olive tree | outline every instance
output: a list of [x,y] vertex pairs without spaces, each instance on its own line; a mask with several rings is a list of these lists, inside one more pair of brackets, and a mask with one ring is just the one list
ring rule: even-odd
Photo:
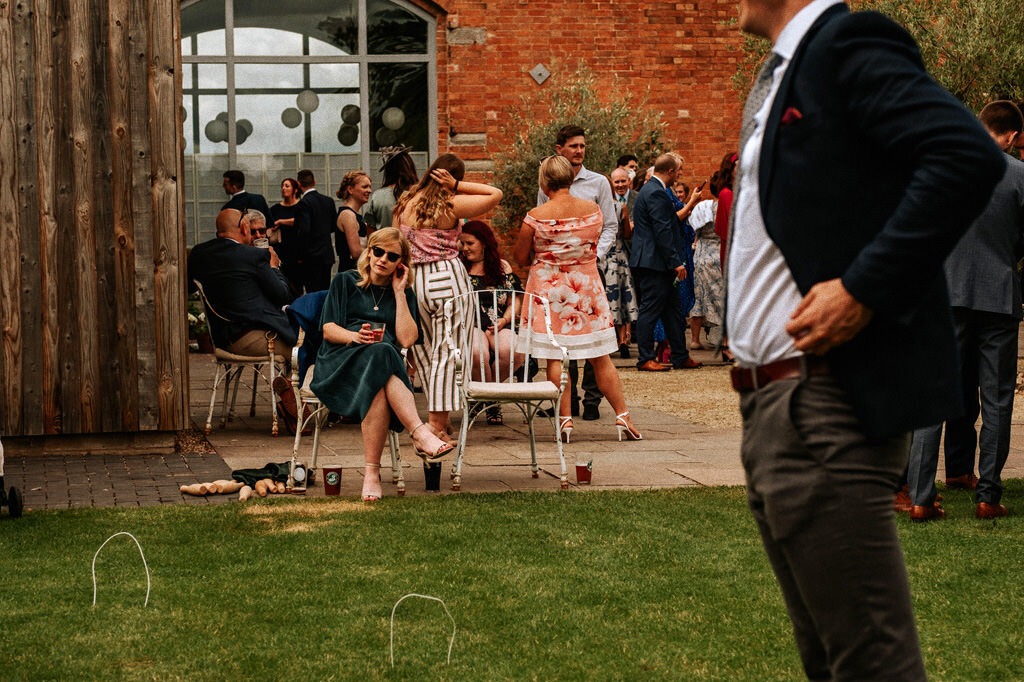
[[[933,77],[968,107],[976,111],[989,101],[999,99],[1024,100],[1024,4],[1002,0],[852,0],[851,4],[854,10],[873,10],[888,16],[908,30],[919,45],[924,63]],[[744,95],[749,88],[758,67],[770,47],[766,40],[745,36],[743,50],[744,56],[733,79],[734,86]]]
[[645,163],[668,147],[664,135],[665,127],[659,112],[648,109],[646,97],[635,98],[625,87],[602,88],[602,93],[612,93],[599,98],[597,78],[587,67],[580,65],[573,69],[553,69],[557,73],[548,82],[507,109],[502,132],[510,141],[506,149],[495,156],[495,183],[505,195],[492,221],[498,232],[507,234],[517,230],[526,212],[536,205],[538,186],[537,172],[540,160],[554,153],[554,142],[558,131],[565,125],[579,125],[586,131],[587,145],[585,164],[588,169],[608,174],[619,156],[632,153]]

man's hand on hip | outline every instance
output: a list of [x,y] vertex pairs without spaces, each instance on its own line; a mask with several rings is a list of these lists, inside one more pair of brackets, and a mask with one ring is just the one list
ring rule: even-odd
[[827,351],[852,339],[871,319],[873,312],[853,298],[838,278],[816,284],[811,288],[795,310],[786,326],[786,330],[795,340],[795,346],[798,350],[811,354],[824,355]]

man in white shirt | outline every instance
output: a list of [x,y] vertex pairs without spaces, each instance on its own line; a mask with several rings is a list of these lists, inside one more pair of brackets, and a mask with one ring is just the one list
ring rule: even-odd
[[954,340],[941,262],[981,210],[1006,165],[997,148],[969,111],[928,76],[912,38],[900,27],[876,12],[852,13],[841,0],[740,0],[740,29],[770,39],[774,46],[751,90],[743,116],[727,268],[727,330],[739,366],[731,370],[743,417],[742,459],[746,473],[748,501],[784,597],[806,676],[813,680],[925,680],[903,555],[895,527],[892,497],[906,465],[910,431],[961,411]]
[[[598,270],[602,270],[601,263],[614,243],[617,229],[617,216],[608,179],[604,176],[586,169],[583,165],[586,149],[585,129],[575,125],[566,125],[558,132],[555,142],[555,152],[568,160],[576,177],[570,187],[570,194],[575,197],[592,201],[599,205],[602,215],[603,225],[597,246]],[[585,394],[583,400],[583,418],[590,420],[599,419],[599,405],[603,396],[598,388],[591,364],[587,361],[584,371],[582,385]],[[579,416],[578,375],[577,361],[569,361],[571,397],[571,415]],[[538,190],[537,206],[547,203],[548,198],[542,191]]]

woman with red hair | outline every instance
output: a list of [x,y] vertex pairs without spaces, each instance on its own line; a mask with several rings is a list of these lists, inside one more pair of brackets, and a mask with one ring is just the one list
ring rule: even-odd
[[[521,297],[517,297],[513,308],[510,294],[504,293],[494,296],[480,296],[480,313],[484,334],[476,334],[473,344],[475,351],[472,363],[474,378],[489,381],[494,381],[491,359],[496,354],[500,367],[508,367],[516,342],[515,325],[522,302]],[[523,291],[521,280],[512,270],[511,264],[501,258],[496,237],[488,224],[480,220],[470,220],[463,225],[460,237],[460,256],[467,269],[474,290],[506,290]],[[502,424],[503,420],[499,405],[488,409],[487,424]],[[515,353],[515,369],[521,367],[525,356],[521,353]]]

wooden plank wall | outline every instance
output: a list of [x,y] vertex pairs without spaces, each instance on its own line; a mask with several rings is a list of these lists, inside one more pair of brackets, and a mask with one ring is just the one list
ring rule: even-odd
[[26,435],[177,430],[188,425],[188,384],[183,191],[177,180],[182,174],[179,0],[0,0],[0,435]]

